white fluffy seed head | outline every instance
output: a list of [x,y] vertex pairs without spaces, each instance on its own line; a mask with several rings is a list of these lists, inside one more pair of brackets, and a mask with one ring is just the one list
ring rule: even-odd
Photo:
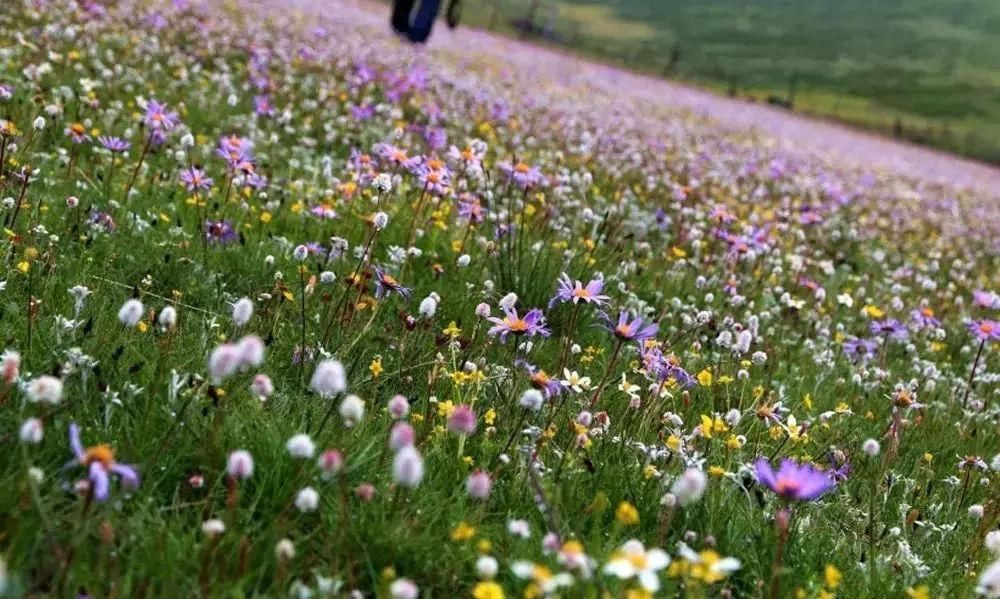
[[119,308],[118,317],[119,321],[124,325],[129,327],[133,327],[137,325],[143,316],[144,308],[142,302],[137,299],[129,299]]
[[247,450],[236,450],[229,454],[227,461],[227,474],[231,477],[238,480],[245,480],[251,477],[254,471],[254,461],[252,456]]
[[232,317],[234,324],[239,327],[245,326],[248,323],[252,316],[254,311],[254,303],[248,298],[245,297],[238,300],[233,304]]
[[707,486],[707,478],[705,474],[701,469],[695,468],[691,468],[682,473],[674,482],[671,488],[671,492],[677,499],[678,503],[682,506],[686,506],[695,503],[701,499]]
[[346,375],[342,364],[336,360],[331,359],[320,362],[317,366],[310,383],[311,388],[322,397],[327,398],[331,398],[338,394],[343,393],[346,389]]
[[412,489],[417,487],[420,483],[424,474],[424,465],[422,455],[412,446],[402,448],[395,456],[392,467],[393,477],[396,483],[404,487]]
[[27,395],[30,402],[37,403],[41,403],[53,405],[57,404],[62,400],[63,394],[63,382],[59,379],[55,377],[47,375],[42,375],[29,382],[27,388]]
[[530,411],[536,412],[540,410],[544,403],[544,397],[541,392],[536,389],[528,388],[522,395],[519,402],[520,407]]
[[30,444],[37,444],[42,442],[44,430],[42,421],[37,418],[29,418],[22,423],[19,432],[20,439],[23,443]]
[[862,449],[863,453],[870,457],[874,457],[880,454],[880,443],[876,439],[870,438],[862,442]]
[[172,306],[167,305],[161,310],[158,317],[158,323],[162,329],[170,331],[176,326],[177,318],[177,310]]
[[213,383],[217,385],[237,371],[242,362],[241,352],[237,345],[231,344],[223,344],[214,348],[209,356],[208,363],[208,371]]
[[319,494],[313,487],[305,487],[298,492],[294,502],[297,509],[301,512],[311,512],[317,509],[319,502]]
[[254,335],[249,335],[240,339],[236,345],[238,350],[241,363],[241,367],[251,366],[255,367],[259,366],[263,363],[265,347],[263,341],[258,337]]
[[344,422],[345,427],[351,428],[363,419],[365,411],[365,405],[362,399],[356,395],[348,395],[342,401],[339,407],[339,413]]
[[293,436],[286,442],[286,449],[293,458],[308,459],[313,457],[315,450],[315,444],[308,434],[301,433]]
[[390,597],[393,599],[417,599],[419,595],[419,588],[412,580],[401,578],[392,582],[389,588]]

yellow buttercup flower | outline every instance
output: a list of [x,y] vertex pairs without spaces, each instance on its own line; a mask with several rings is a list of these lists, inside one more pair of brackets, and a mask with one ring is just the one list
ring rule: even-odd
[[638,510],[630,503],[626,501],[622,501],[616,509],[615,517],[618,522],[624,525],[629,526],[638,524],[640,520]]
[[476,584],[472,592],[473,599],[505,599],[504,591],[500,585],[491,581],[484,581]]

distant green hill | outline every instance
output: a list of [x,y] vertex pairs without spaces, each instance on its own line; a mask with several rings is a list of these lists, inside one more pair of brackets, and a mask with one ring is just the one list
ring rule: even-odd
[[549,41],[607,61],[700,84],[724,93],[777,101],[787,99],[793,86],[794,109],[865,127],[1000,164],[1000,0],[568,0],[536,2],[532,0],[465,0],[464,21],[514,34],[534,5],[533,38],[544,34]]

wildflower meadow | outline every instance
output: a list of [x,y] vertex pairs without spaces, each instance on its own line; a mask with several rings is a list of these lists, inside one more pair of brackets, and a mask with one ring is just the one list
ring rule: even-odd
[[413,48],[388,34],[384,6],[333,0],[120,0],[5,0],[0,8],[0,449],[0,596],[93,598],[198,597],[473,597],[910,598],[1000,597],[1000,275],[999,191],[787,145],[652,102],[639,83],[616,84],[608,68],[578,63],[524,45],[469,31],[467,47]]

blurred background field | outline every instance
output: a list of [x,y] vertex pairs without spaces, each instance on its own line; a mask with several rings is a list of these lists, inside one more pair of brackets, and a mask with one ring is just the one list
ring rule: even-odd
[[654,75],[689,82],[719,93],[773,104],[1000,165],[1000,0],[703,0],[465,0],[462,18],[466,24],[565,48],[610,63]]

